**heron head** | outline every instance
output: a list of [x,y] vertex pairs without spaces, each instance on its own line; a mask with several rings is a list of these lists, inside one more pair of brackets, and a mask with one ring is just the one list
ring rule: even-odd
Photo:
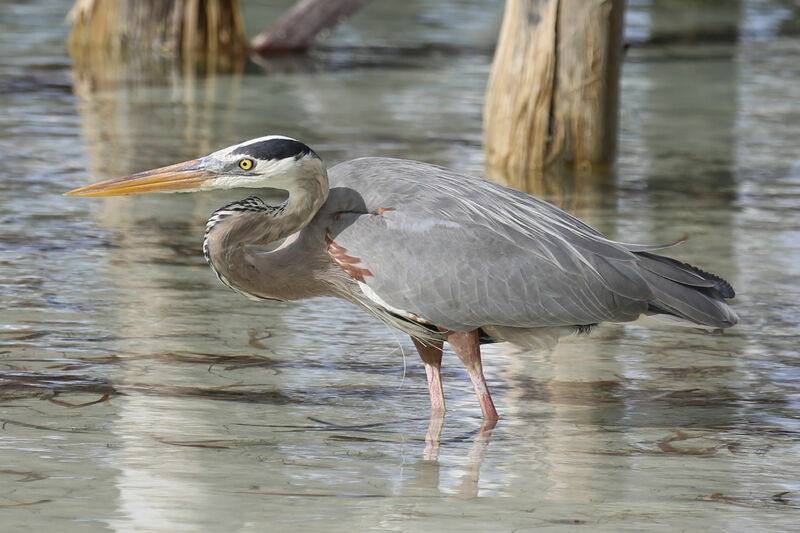
[[140,194],[154,192],[191,192],[240,188],[271,188],[291,191],[299,186],[303,179],[327,180],[325,168],[319,156],[305,144],[288,137],[273,135],[250,140],[222,149],[204,157],[93,184],[67,192],[68,196],[110,196]]

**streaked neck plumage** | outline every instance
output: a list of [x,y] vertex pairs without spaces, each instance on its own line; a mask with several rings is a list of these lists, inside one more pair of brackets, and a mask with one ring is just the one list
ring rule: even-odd
[[[315,267],[297,256],[307,253],[297,235],[310,222],[327,199],[329,190],[326,168],[317,156],[302,158],[281,173],[270,178],[267,187],[288,190],[290,196],[282,205],[268,206],[260,198],[252,197],[228,205],[214,212],[207,223],[203,247],[205,257],[222,282],[238,292],[255,299],[291,300],[317,295],[321,289],[308,281],[314,276],[303,276],[300,270]],[[286,242],[273,251],[266,252],[256,249],[285,238]],[[295,283],[294,279],[306,279],[303,285]]]

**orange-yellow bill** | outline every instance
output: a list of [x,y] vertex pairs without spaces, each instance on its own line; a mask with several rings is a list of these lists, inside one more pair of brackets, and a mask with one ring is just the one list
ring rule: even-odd
[[197,159],[142,172],[123,177],[111,179],[69,191],[64,195],[91,197],[141,194],[153,192],[170,192],[200,190],[204,184],[216,175],[212,172],[207,170],[202,160]]

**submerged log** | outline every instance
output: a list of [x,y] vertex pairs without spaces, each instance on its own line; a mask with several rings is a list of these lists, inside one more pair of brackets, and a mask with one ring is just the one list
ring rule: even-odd
[[612,163],[616,147],[618,84],[623,43],[622,36],[624,0],[508,0],[488,86],[484,112],[484,134],[487,165],[514,174],[558,164],[584,170]]
[[271,26],[252,39],[251,44],[251,50],[259,54],[299,52],[305,51],[344,19],[366,4],[370,0],[300,0]]

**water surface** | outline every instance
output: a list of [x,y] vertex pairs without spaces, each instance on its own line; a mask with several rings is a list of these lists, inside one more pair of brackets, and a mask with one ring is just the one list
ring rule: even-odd
[[[668,242],[690,235],[674,256],[724,276],[736,287],[741,324],[721,335],[637,325],[605,326],[589,337],[569,338],[547,356],[500,344],[484,348],[485,368],[502,420],[492,431],[485,430],[466,374],[452,354],[444,356],[448,411],[438,446],[425,442],[429,424],[424,372],[409,340],[387,329],[345,302],[325,298],[293,303],[253,303],[219,285],[199,251],[207,214],[242,193],[91,199],[62,198],[61,193],[92,181],[187,159],[250,137],[280,132],[305,140],[330,164],[363,154],[416,158],[482,175],[481,107],[501,3],[474,1],[375,3],[334,33],[323,49],[290,68],[247,65],[242,73],[141,79],[73,73],[65,49],[64,2],[0,2],[0,298],[0,525],[4,531],[262,531],[353,530],[570,531],[714,530],[791,531],[800,525],[799,441],[800,201],[800,71],[796,8],[785,2],[734,1],[735,9],[694,11],[692,39],[678,39],[665,2],[631,2],[627,20],[630,41],[623,72],[620,153],[611,185],[548,187],[549,197],[610,236],[628,242]],[[251,21],[267,2],[246,3],[250,32],[259,28]],[[733,27],[734,39],[708,29]]]

